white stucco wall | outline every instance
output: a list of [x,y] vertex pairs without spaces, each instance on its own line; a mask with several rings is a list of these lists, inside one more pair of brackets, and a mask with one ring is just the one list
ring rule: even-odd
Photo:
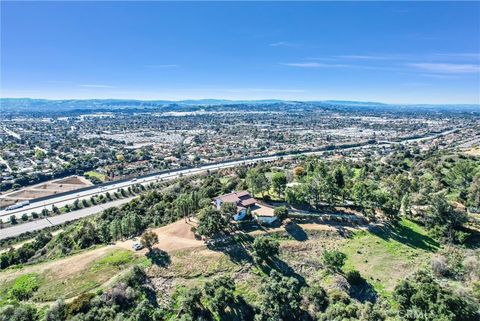
[[257,221],[263,224],[271,224],[277,220],[277,217],[273,216],[274,217],[267,216],[269,217],[264,216],[260,216],[256,215],[255,216],[257,220]]

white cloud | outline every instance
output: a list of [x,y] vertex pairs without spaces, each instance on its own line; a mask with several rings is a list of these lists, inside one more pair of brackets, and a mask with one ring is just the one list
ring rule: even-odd
[[463,64],[441,63],[411,63],[406,65],[426,72],[445,74],[459,74],[480,73],[480,65],[474,64]]
[[436,53],[433,55],[443,58],[450,58],[467,59],[480,60],[480,53]]

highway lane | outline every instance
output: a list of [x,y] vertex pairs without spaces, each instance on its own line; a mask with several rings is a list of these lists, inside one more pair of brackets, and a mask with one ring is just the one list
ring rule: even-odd
[[[155,175],[140,179],[133,179],[128,181],[100,187],[79,192],[73,191],[66,195],[60,196],[43,201],[33,201],[28,205],[18,209],[8,211],[4,210],[0,211],[0,217],[6,222],[12,214],[19,218],[24,214],[31,215],[32,212],[40,213],[43,208],[51,209],[54,204],[57,207],[61,207],[67,204],[72,204],[77,198],[78,200],[89,199],[91,196],[103,194],[107,192],[113,193],[122,188],[126,189],[135,184],[147,184],[154,182],[174,179],[183,176],[187,176],[201,173],[208,170],[213,171],[225,168],[235,167],[241,164],[249,164],[261,161],[272,161],[280,158],[282,156],[269,156],[251,160],[241,160],[220,164],[202,166],[197,168],[187,169],[181,169],[173,172]],[[287,155],[283,157],[288,157],[293,155]]]
[[11,237],[17,236],[26,232],[30,232],[42,229],[47,227],[59,225],[74,220],[89,216],[94,214],[99,213],[108,208],[113,207],[119,206],[128,202],[134,198],[139,196],[134,196],[136,197],[131,197],[117,200],[107,203],[93,206],[75,211],[59,215],[41,219],[31,221],[21,224],[14,225],[10,227],[0,230],[0,240]]
[[[20,223],[0,230],[0,240],[11,237],[17,236],[23,233],[35,231],[51,226],[59,225],[67,222],[99,213],[108,208],[119,206],[128,202],[137,196],[131,197],[93,206],[63,214],[31,221],[24,223]],[[88,199],[91,195],[105,193],[108,191],[115,191],[119,188],[126,188],[134,184],[147,184],[153,181],[161,180],[163,181],[177,178],[181,175],[187,176],[197,174],[209,170],[216,170],[230,167],[237,166],[243,163],[252,163],[252,161],[237,161],[226,164],[204,166],[200,168],[185,170],[180,170],[173,173],[169,173],[155,176],[139,180],[134,180],[119,184],[111,185],[116,187],[99,190],[91,190],[76,194],[71,198],[69,198],[70,194],[59,198],[54,205],[60,207],[66,204],[71,204],[76,199]],[[15,213],[16,217],[36,211],[38,212],[45,207],[42,204],[38,206],[34,203],[27,209],[23,208],[22,211]],[[5,211],[11,216],[13,211]],[[268,157],[266,160],[274,160],[275,158]]]
[[[323,150],[321,151],[316,151],[293,154],[268,156],[251,159],[231,161],[220,164],[212,164],[190,169],[180,169],[172,172],[160,174],[155,174],[139,179],[133,179],[128,181],[116,183],[106,186],[102,186],[84,191],[78,192],[73,191],[65,195],[38,202],[33,201],[29,205],[16,210],[8,211],[4,210],[0,211],[0,217],[5,223],[12,214],[19,218],[24,214],[31,215],[32,212],[40,213],[43,208],[51,209],[53,205],[60,207],[73,203],[76,199],[80,200],[87,199],[94,195],[104,194],[108,192],[112,193],[123,187],[125,189],[135,184],[148,184],[152,182],[162,181],[174,179],[183,176],[187,176],[201,173],[208,170],[213,171],[225,168],[229,168],[244,164],[253,164],[259,162],[271,162],[282,158],[288,159],[302,155],[320,155],[327,152],[331,152],[333,150]],[[419,138],[409,139],[399,142],[384,142],[381,144],[367,144],[359,146],[346,148],[336,148],[344,151],[359,149],[365,149],[382,146],[388,146],[399,143],[404,144],[431,139],[451,133],[459,129],[455,129]],[[5,231],[11,228],[0,229],[0,239],[2,238]],[[13,227],[34,223],[28,222]],[[95,214],[91,211],[89,215]],[[62,215],[54,217],[61,217]]]

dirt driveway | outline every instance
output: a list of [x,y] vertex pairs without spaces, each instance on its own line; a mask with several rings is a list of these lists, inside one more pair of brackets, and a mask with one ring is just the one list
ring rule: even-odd
[[[154,247],[167,252],[182,249],[202,246],[206,244],[204,241],[196,238],[194,233],[190,230],[197,225],[193,220],[185,222],[182,218],[181,220],[163,227],[152,229],[158,236],[159,242]],[[135,243],[139,243],[140,238],[136,238],[116,243],[117,246],[133,251],[132,246]],[[146,253],[146,248],[136,253]]]

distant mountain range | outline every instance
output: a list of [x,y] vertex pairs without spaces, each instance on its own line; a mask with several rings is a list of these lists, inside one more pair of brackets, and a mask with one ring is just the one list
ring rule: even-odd
[[336,108],[342,110],[346,110],[351,109],[359,111],[379,110],[406,111],[441,111],[464,112],[480,112],[480,105],[468,104],[447,104],[443,105],[433,104],[401,105],[372,102],[350,101],[341,100],[307,101],[261,100],[236,100],[214,99],[186,100],[177,101],[163,100],[134,100],[112,99],[66,100],[31,99],[29,98],[0,98],[0,111],[9,112],[51,112],[88,111],[98,110],[105,111],[146,110],[170,111],[175,110],[192,110],[210,108],[229,108],[242,109],[243,106],[253,108],[271,109],[314,108]]

